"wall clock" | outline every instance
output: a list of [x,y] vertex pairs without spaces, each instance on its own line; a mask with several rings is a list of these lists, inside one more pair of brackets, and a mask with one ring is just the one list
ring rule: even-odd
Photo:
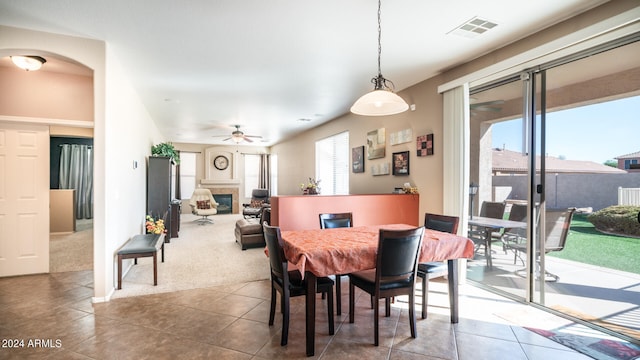
[[229,165],[229,161],[227,157],[223,155],[217,155],[214,160],[214,164],[215,168],[219,170],[223,170],[227,169],[228,165]]

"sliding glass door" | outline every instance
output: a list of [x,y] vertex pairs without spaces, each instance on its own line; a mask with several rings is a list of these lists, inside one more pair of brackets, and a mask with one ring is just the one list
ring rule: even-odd
[[488,232],[484,241],[474,239],[478,244],[474,260],[469,263],[467,278],[485,287],[518,300],[532,303],[615,335],[632,339],[640,338],[640,323],[632,320],[640,317],[640,267],[635,265],[640,247],[634,235],[619,231],[615,233],[595,227],[592,213],[618,206],[618,193],[627,189],[640,188],[640,170],[633,169],[634,154],[640,156],[637,135],[640,131],[637,115],[640,104],[640,63],[640,36],[636,34],[602,46],[524,71],[496,82],[473,87],[470,92],[471,165],[469,181],[479,185],[470,213],[480,217],[483,202],[503,202],[506,207],[501,217],[521,222],[517,228],[495,228]]

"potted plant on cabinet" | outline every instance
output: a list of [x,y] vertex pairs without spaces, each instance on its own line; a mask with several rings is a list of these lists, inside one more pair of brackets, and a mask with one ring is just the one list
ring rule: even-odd
[[176,150],[171,142],[165,142],[152,146],[151,150],[152,156],[159,156],[170,157],[175,164],[177,165],[180,163],[179,152]]

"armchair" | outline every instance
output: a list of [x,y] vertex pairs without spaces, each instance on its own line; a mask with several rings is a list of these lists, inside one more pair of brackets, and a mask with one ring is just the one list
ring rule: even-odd
[[268,189],[253,189],[252,192],[251,202],[243,204],[243,215],[245,219],[253,218],[257,218],[259,219],[262,212],[262,208],[266,206],[270,206],[270,198]]
[[201,216],[201,218],[196,220],[201,226],[207,223],[213,223],[213,220],[208,218],[209,216],[217,214],[217,206],[219,205],[215,200],[209,189],[203,188],[198,188],[194,190],[194,191],[189,201],[189,205],[190,205],[192,209],[192,213],[195,215]]

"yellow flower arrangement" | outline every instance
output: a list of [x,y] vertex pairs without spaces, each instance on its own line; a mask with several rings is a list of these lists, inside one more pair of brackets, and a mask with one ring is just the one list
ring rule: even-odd
[[303,192],[303,194],[319,194],[320,192],[319,184],[321,180],[316,180],[313,178],[309,177],[309,181],[306,185],[303,183],[300,184],[300,188]]
[[163,219],[159,219],[155,220],[152,216],[148,215],[147,214],[145,224],[146,230],[148,234],[161,234],[166,232],[166,231]]

